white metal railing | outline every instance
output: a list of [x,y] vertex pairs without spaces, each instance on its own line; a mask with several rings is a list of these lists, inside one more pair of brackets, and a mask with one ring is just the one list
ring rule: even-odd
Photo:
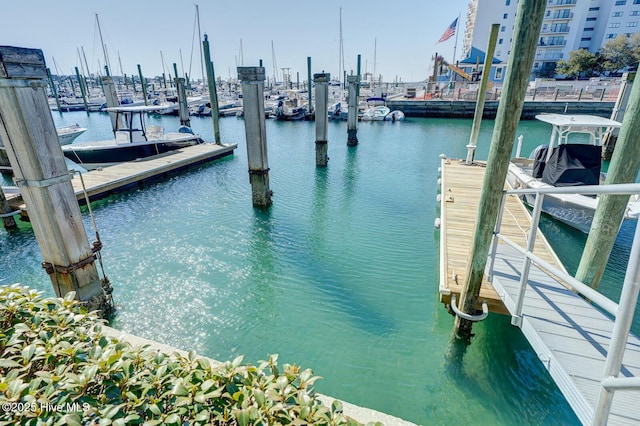
[[[519,252],[524,256],[524,263],[521,273],[519,291],[516,301],[515,312],[512,313],[512,324],[522,326],[522,309],[530,267],[532,262],[540,267],[542,271],[561,280],[572,290],[584,296],[614,317],[614,326],[597,404],[593,412],[592,424],[597,425],[606,424],[615,391],[640,390],[640,377],[619,377],[627,341],[635,313],[635,309],[640,291],[640,223],[636,228],[620,298],[617,303],[576,279],[564,271],[557,268],[533,254],[543,200],[546,194],[623,195],[640,194],[640,183],[632,184],[598,185],[574,187],[554,187],[530,189],[504,190],[500,211],[497,219],[489,262],[488,278],[492,279],[498,240],[502,241]],[[501,224],[507,196],[511,194],[516,195],[535,194],[535,201],[532,213],[532,220],[526,248],[521,247],[500,233]]]

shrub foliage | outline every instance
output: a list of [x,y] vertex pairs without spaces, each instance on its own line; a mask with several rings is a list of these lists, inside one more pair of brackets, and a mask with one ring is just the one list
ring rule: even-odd
[[55,425],[108,425],[155,424],[182,425],[258,425],[285,424],[358,425],[356,421],[343,415],[339,402],[327,408],[317,398],[312,384],[319,378],[310,370],[287,364],[278,367],[276,354],[257,366],[243,364],[241,356],[230,362],[215,364],[191,352],[187,355],[162,353],[147,346],[135,348],[128,343],[105,336],[101,331],[102,322],[95,313],[84,311],[71,293],[63,299],[45,298],[37,291],[16,285],[0,289],[0,424]]

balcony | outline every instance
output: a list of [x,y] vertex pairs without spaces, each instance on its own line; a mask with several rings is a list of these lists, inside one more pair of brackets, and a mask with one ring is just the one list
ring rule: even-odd
[[538,42],[538,47],[561,47],[566,46],[567,41],[565,40],[557,41],[553,41],[549,42],[549,41],[542,40]]
[[557,27],[551,26],[550,28],[544,29],[541,30],[540,34],[565,34],[570,32],[570,26],[566,25],[567,26],[555,26]]
[[577,1],[578,0],[549,0],[547,4],[547,8],[554,7],[558,7],[575,5]]

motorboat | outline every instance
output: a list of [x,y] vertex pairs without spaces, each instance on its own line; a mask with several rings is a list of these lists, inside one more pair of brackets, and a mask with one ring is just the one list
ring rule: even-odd
[[165,133],[163,126],[145,125],[144,115],[157,109],[157,106],[125,106],[111,107],[104,110],[112,115],[112,120],[114,139],[101,141],[82,142],[62,146],[64,156],[90,170],[124,162],[136,160],[197,144],[204,143],[203,139],[192,131],[188,126],[183,126],[176,132]]
[[404,120],[405,116],[404,112],[403,112],[399,110],[394,110],[385,116],[384,120],[394,122]]
[[384,121],[386,116],[391,112],[387,106],[383,105],[378,105],[380,106],[375,106],[367,109],[364,113],[361,118],[362,121]]
[[61,127],[56,128],[57,133],[60,144],[63,145],[71,144],[76,138],[88,130],[82,127],[77,123],[72,125]]
[[[584,115],[540,114],[535,118],[552,125],[552,134],[548,145],[539,145],[526,159],[520,156],[519,151],[509,164],[507,182],[514,189],[533,189],[551,187],[597,185],[603,183],[603,175],[601,171],[601,161],[602,141],[613,129],[621,127],[620,122],[596,116]],[[598,201],[597,197],[578,194],[546,194],[541,209],[554,218],[585,233],[589,232]],[[624,220],[637,220],[640,213],[640,199],[632,195],[624,215]],[[575,143],[569,143],[569,136],[575,134],[587,134],[589,141],[584,136]],[[535,194],[527,194],[522,199],[532,207],[535,200]]]

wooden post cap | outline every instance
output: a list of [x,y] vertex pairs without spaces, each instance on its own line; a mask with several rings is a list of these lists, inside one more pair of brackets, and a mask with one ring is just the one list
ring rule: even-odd
[[48,79],[45,60],[42,50],[9,46],[0,46],[0,78],[35,79]]
[[239,80],[244,81],[265,81],[265,71],[264,67],[237,67],[238,76]]

